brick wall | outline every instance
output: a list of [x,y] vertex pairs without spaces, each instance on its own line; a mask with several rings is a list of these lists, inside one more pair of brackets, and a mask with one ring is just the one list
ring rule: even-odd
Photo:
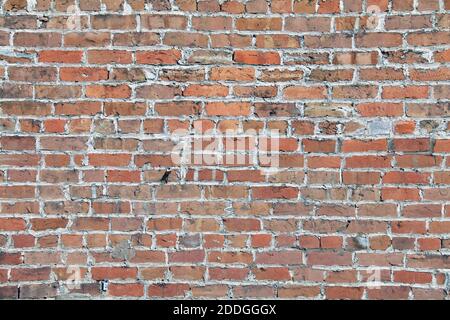
[[[193,297],[236,298],[254,297],[326,299],[448,298],[450,259],[450,104],[450,0],[203,0],[2,0],[0,28],[0,298],[104,297],[129,298]],[[216,156],[210,161],[205,150]]]

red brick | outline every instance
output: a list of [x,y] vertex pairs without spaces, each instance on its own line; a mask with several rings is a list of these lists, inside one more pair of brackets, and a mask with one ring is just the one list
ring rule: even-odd
[[403,115],[403,108],[402,104],[398,103],[365,103],[361,104],[358,104],[357,108],[362,117],[375,117],[380,116],[397,117]]
[[140,64],[146,64],[165,65],[176,64],[181,57],[181,51],[174,49],[170,50],[166,50],[146,51],[136,51],[136,62]]
[[340,300],[345,299],[357,300],[362,299],[363,292],[363,288],[359,287],[342,287],[335,286],[331,287],[327,287],[325,291],[325,292],[327,299],[336,299]]
[[276,65],[280,64],[280,55],[276,52],[251,51],[234,51],[234,61],[238,63],[246,64],[259,65]]
[[429,88],[426,86],[410,86],[406,87],[384,87],[383,90],[382,97],[385,99],[424,99],[428,98],[429,94]]
[[122,64],[128,64],[132,62],[132,54],[130,51],[108,50],[90,50],[87,54],[88,62],[95,64],[109,64],[113,63]]
[[91,85],[86,87],[86,96],[93,98],[116,98],[120,99],[129,98],[131,94],[131,88],[127,85]]
[[49,280],[50,274],[50,268],[44,268],[39,268],[27,269],[29,268],[13,269],[11,271],[11,276],[10,274],[11,281],[42,281]]
[[246,116],[250,114],[250,109],[251,105],[248,103],[243,102],[243,103],[236,102],[236,103],[211,102],[206,104],[205,108],[208,115],[215,116]]
[[282,22],[281,18],[239,18],[236,22],[236,27],[238,30],[255,31],[259,31],[268,30],[270,31],[281,30]]
[[53,50],[43,50],[45,51],[40,51],[39,56],[39,62],[61,63],[80,63],[82,58],[82,51],[73,51]]
[[312,87],[304,87],[292,86],[284,89],[284,94],[285,98],[289,100],[316,99],[322,99],[326,98],[327,94],[326,88],[322,86]]
[[60,69],[60,79],[63,81],[77,82],[86,81],[97,81],[104,80],[108,79],[108,71],[104,68],[88,68],[86,67],[82,68],[68,67],[64,67]]
[[109,286],[108,291],[109,295],[119,297],[125,296],[132,297],[139,297],[143,296],[144,292],[144,286],[141,284],[129,284],[115,283],[111,283]]
[[258,187],[252,189],[254,199],[277,199],[275,198],[284,199],[296,199],[298,195],[298,191],[296,188],[290,187]]

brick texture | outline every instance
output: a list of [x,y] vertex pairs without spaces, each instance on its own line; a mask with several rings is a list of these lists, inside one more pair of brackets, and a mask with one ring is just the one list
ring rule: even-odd
[[[17,299],[68,297],[150,299],[159,298],[404,299],[448,299],[450,274],[450,0],[203,0],[1,0],[0,25],[0,298]],[[193,135],[201,147],[208,143],[206,131],[217,133],[230,129],[241,144],[227,146],[227,138],[219,139],[220,161],[176,162],[173,156],[180,139]],[[279,159],[276,167],[263,162],[260,151],[271,151]],[[276,148],[262,143],[272,130],[277,130]],[[248,137],[249,129],[260,134]]]

